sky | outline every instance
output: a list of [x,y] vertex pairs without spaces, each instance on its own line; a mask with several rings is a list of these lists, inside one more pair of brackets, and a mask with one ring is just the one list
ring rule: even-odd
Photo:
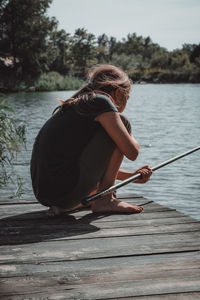
[[169,50],[180,49],[184,43],[195,44],[200,44],[200,0],[53,0],[53,2],[48,10],[47,15],[56,17],[59,23],[58,29],[63,29],[68,33],[73,34],[77,28],[83,28],[87,29],[88,33],[93,33],[96,37],[104,33],[110,36],[116,37],[119,40],[126,38],[129,33],[135,33],[144,37],[150,36],[153,42]]

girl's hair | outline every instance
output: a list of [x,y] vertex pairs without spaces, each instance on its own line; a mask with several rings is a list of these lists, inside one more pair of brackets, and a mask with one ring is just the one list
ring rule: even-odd
[[88,73],[88,83],[77,91],[71,98],[66,100],[67,101],[62,101],[62,105],[58,107],[62,110],[68,106],[75,105],[81,100],[86,101],[90,98],[95,96],[98,93],[102,93],[106,95],[111,98],[111,93],[119,88],[127,99],[131,88],[131,82],[129,78],[126,73],[119,68],[113,65],[105,64],[107,65],[98,65],[91,68]]

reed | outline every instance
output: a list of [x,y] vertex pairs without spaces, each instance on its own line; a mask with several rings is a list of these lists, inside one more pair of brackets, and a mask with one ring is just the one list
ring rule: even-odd
[[45,73],[41,75],[37,81],[36,81],[34,86],[36,91],[45,91],[64,90],[75,90],[81,87],[84,83],[84,81],[78,78],[77,78],[70,76],[63,76],[56,72],[52,72],[48,73]]
[[[0,154],[0,186],[6,185],[6,184],[11,178],[11,181],[14,177],[12,173],[12,161],[15,157],[19,149],[20,144],[25,144],[25,125],[21,121],[15,117],[15,113],[12,107],[8,105],[2,94],[0,96]],[[11,169],[11,174],[10,172]]]

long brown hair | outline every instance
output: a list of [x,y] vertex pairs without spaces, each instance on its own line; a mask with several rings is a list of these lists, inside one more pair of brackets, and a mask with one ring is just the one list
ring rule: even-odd
[[127,74],[120,68],[113,65],[105,64],[107,65],[98,65],[91,68],[88,73],[88,83],[77,91],[72,97],[64,101],[62,101],[62,105],[57,108],[56,107],[56,111],[59,107],[61,110],[68,107],[72,105],[76,105],[80,100],[87,101],[92,97],[92,98],[98,93],[105,94],[113,100],[110,94],[118,88],[120,89],[121,93],[123,93],[125,97],[123,98],[127,99],[130,92],[131,86],[131,82]]

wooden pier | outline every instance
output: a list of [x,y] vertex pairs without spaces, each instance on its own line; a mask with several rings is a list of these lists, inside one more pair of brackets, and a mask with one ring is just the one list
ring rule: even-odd
[[0,299],[83,299],[87,300],[94,299],[145,299],[149,300],[156,299],[200,299],[200,222],[178,212],[138,196],[133,195],[121,197],[128,202],[140,205],[144,204],[144,211],[140,214],[93,214],[88,210],[81,211],[59,217],[50,217],[46,215],[47,209],[34,201],[17,200],[6,200],[0,202],[0,245]]

